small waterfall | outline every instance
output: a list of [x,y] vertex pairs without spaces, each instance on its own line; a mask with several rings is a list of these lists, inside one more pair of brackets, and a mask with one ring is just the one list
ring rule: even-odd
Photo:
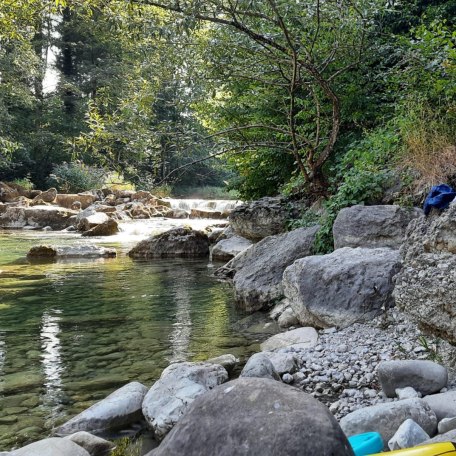
[[179,209],[189,211],[193,209],[215,212],[219,212],[223,214],[227,214],[233,210],[237,205],[242,204],[242,202],[238,200],[215,200],[193,199],[178,199],[168,198],[164,200],[169,202],[172,209]]

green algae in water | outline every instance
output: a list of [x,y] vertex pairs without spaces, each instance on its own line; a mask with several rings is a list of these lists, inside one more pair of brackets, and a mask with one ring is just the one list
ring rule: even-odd
[[[265,329],[264,334],[249,332],[235,325],[241,317],[232,302],[232,289],[212,278],[206,260],[177,260],[133,261],[124,255],[126,249],[118,245],[121,255],[116,259],[87,262],[78,261],[42,264],[30,264],[23,260],[30,246],[41,242],[35,238],[31,240],[22,232],[0,238],[0,408],[7,407],[13,412],[0,425],[0,451],[23,445],[49,434],[52,428],[80,412],[127,382],[137,380],[149,387],[172,361],[201,360],[227,353],[243,358],[249,355],[268,334],[272,328]],[[64,242],[81,242],[78,236]]]

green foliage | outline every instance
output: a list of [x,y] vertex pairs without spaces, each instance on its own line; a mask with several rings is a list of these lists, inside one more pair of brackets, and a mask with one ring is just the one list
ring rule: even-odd
[[337,161],[333,163],[332,170],[334,191],[324,204],[324,215],[318,216],[310,210],[304,213],[303,217],[299,220],[292,222],[292,228],[311,226],[317,223],[321,226],[316,238],[314,249],[317,254],[330,253],[333,249],[332,226],[339,211],[343,208],[358,204],[372,205],[380,203],[385,189],[397,175],[391,170],[391,163],[396,155],[399,145],[398,134],[393,126],[383,127],[365,133],[362,139],[352,142],[346,153]]
[[141,456],[141,445],[139,441],[136,441],[131,438],[126,437],[115,440],[116,447],[110,452],[110,456]]
[[18,185],[24,189],[28,190],[32,190],[34,189],[34,185],[30,178],[30,176],[26,176],[26,177],[18,179],[16,179],[12,181],[14,185],[15,184]]
[[49,177],[47,181],[47,186],[57,188],[60,192],[67,193],[76,193],[99,188],[102,188],[105,176],[105,172],[103,169],[86,165],[80,162],[75,162],[73,163],[63,163],[54,167],[53,172]]

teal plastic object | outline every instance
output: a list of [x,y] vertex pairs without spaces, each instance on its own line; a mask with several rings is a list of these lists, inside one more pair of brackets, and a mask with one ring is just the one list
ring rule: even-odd
[[359,434],[349,437],[348,440],[354,452],[355,456],[366,456],[381,452],[384,447],[382,438],[380,434],[376,432],[369,432],[367,433]]

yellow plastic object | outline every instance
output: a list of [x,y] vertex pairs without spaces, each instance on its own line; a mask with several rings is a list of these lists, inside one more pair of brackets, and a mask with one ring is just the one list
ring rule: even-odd
[[386,453],[379,453],[370,456],[389,455],[412,456],[439,456],[443,455],[448,456],[456,456],[456,445],[451,442],[445,442],[441,443],[438,443],[420,446],[401,450],[398,450]]

